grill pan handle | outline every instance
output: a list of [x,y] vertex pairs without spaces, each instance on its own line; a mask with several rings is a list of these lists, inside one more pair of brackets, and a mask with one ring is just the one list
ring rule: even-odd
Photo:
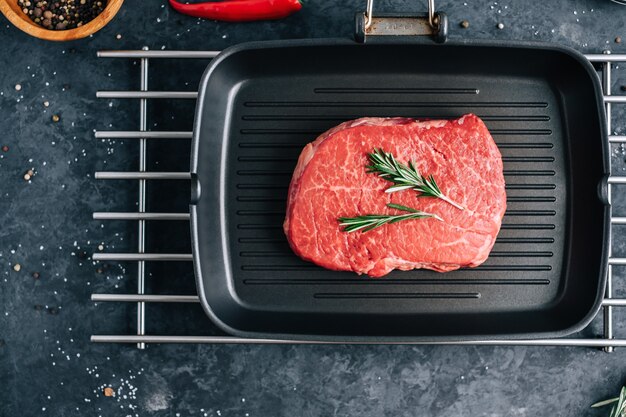
[[447,40],[448,28],[448,21],[445,13],[435,11],[435,7],[434,0],[428,0],[428,13],[411,15],[403,14],[379,14],[374,17],[373,12],[373,6],[374,0],[367,0],[366,12],[356,14],[356,28],[355,37],[357,42],[364,43],[373,37],[402,36],[414,37],[415,36],[430,36],[435,42],[442,43]]
[[601,202],[603,205],[607,206],[611,204],[609,193],[609,175],[606,175],[599,181],[598,186],[598,197]]
[[191,200],[190,204],[193,205],[197,205],[200,199],[201,195],[201,186],[197,173],[191,173]]

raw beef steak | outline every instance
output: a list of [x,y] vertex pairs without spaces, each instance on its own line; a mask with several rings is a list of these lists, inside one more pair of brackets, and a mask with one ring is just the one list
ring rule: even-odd
[[[363,118],[344,123],[326,132],[304,148],[300,156],[290,184],[284,230],[294,252],[302,258],[329,269],[352,271],[380,278],[394,269],[407,270],[425,268],[441,272],[451,271],[463,267],[476,267],[486,260],[496,239],[506,207],[505,185],[501,155],[486,126],[476,115],[468,114],[456,120],[417,121],[405,118]],[[438,198],[418,197],[419,193],[412,189],[389,193],[384,192],[393,183],[366,171],[368,156],[375,148],[391,153],[403,164],[413,161],[422,175],[433,175],[442,193],[465,208],[461,210]],[[431,218],[407,220],[383,226],[367,232],[344,232],[336,219],[369,214],[403,214],[397,210],[386,207],[387,203],[400,204],[440,216],[444,222]]]

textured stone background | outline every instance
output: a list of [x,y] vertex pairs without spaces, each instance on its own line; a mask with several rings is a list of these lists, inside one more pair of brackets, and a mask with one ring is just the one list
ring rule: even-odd
[[[308,1],[302,12],[277,23],[230,24],[204,21],[173,14],[164,1],[128,0],[112,23],[93,37],[70,43],[50,43],[30,38],[0,17],[0,144],[9,146],[9,152],[0,152],[0,415],[109,416],[119,415],[274,416],[411,416],[466,415],[470,416],[605,415],[588,409],[590,403],[614,394],[626,378],[626,349],[609,354],[591,348],[347,346],[258,346],[154,345],[141,352],[131,345],[99,345],[88,342],[91,334],[134,333],[134,305],[95,304],[88,300],[92,292],[134,292],[136,284],[133,264],[110,264],[100,273],[89,258],[101,243],[109,251],[132,251],[136,231],[133,222],[94,222],[90,213],[96,209],[133,210],[136,187],[129,183],[93,181],[94,170],[136,169],[137,143],[132,141],[96,141],[92,130],[137,128],[137,102],[95,100],[95,90],[137,88],[138,65],[132,61],[96,59],[98,49],[220,49],[243,41],[312,37],[350,37],[355,12],[364,8],[364,1]],[[517,39],[559,42],[585,52],[626,52],[626,8],[605,0],[497,1],[438,1],[450,18],[452,38]],[[216,334],[197,306],[148,308],[149,333]],[[195,88],[204,63],[155,62],[156,75],[150,81],[155,88]],[[188,265],[151,267],[148,290],[161,293],[194,293],[192,273]],[[193,103],[156,104],[150,108],[150,127],[160,129],[187,128],[193,116]],[[150,157],[150,168],[165,170],[187,164],[188,145],[155,144],[149,154],[166,151],[172,158]],[[149,240],[152,249],[188,251],[188,240],[169,237],[185,235],[185,225],[167,225],[161,232],[162,238]],[[164,185],[165,189],[184,196],[174,202],[159,195],[150,198],[149,206],[184,210],[185,196],[175,185]],[[422,1],[378,1],[376,10],[395,11],[423,10]],[[624,172],[624,149],[612,149],[613,173]],[[626,337],[626,313],[616,313],[617,334]],[[624,256],[626,240],[618,230],[614,244],[615,254]],[[624,296],[624,271],[616,268],[616,294]],[[614,199],[618,216],[626,213],[624,197],[618,192]],[[624,134],[623,113],[616,112],[614,132]],[[582,334],[593,337],[600,334],[598,321]],[[116,397],[103,397],[102,388],[110,386],[116,390]],[[626,80],[617,68],[614,92]],[[30,183],[22,178],[29,168],[36,172]],[[457,23],[469,19],[470,29],[462,30]],[[51,114],[61,115],[60,123],[51,123]],[[625,36],[625,44],[614,43],[615,36]],[[12,270],[16,262],[22,265],[20,273]],[[30,274],[40,272],[37,281]]]

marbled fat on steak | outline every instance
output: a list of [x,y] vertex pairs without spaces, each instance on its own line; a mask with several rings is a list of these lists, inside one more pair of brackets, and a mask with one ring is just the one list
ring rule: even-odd
[[[506,208],[505,182],[501,155],[485,124],[475,115],[469,114],[455,120],[416,121],[404,118],[362,118],[344,123],[326,132],[304,148],[300,156],[290,184],[284,230],[294,252],[302,258],[329,269],[351,271],[380,277],[395,269],[406,270],[424,268],[442,272],[480,265],[486,260],[495,242]],[[393,193],[384,192],[392,183],[366,171],[368,155],[376,147],[394,155],[397,160],[405,164],[412,160],[422,175],[432,174],[443,193],[466,209],[460,210],[438,198],[419,197],[415,190],[405,190]],[[443,222],[432,218],[408,220],[386,225],[367,232],[344,232],[337,221],[337,217],[351,217],[368,214],[399,214],[397,210],[386,207],[387,202],[399,204],[441,216]]]

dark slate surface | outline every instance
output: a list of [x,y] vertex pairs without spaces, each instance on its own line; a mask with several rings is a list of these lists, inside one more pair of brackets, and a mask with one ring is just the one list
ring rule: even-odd
[[[94,170],[136,170],[137,142],[93,139],[93,129],[136,129],[137,102],[95,100],[95,89],[138,88],[138,65],[130,61],[95,59],[98,49],[220,49],[243,41],[311,37],[351,37],[354,12],[364,7],[363,1],[309,1],[302,13],[276,23],[229,24],[198,20],[173,14],[164,1],[129,1],[110,25],[91,38],[63,44],[45,42],[31,38],[0,19],[0,144],[10,147],[0,157],[0,415],[109,416],[119,415],[206,416],[361,416],[466,415],[470,416],[603,415],[588,408],[592,402],[614,394],[626,378],[626,349],[609,354],[591,348],[434,346],[251,346],[154,345],[142,352],[131,345],[101,345],[88,342],[91,334],[134,333],[135,305],[91,303],[91,292],[134,292],[136,283],[134,264],[95,264],[89,259],[102,243],[105,251],[134,251],[137,230],[132,222],[97,222],[90,219],[93,210],[134,211],[136,186],[128,182],[95,182]],[[559,42],[585,52],[626,52],[626,46],[613,42],[616,36],[625,36],[626,8],[605,0],[511,1],[439,1],[450,17],[452,38],[524,39]],[[198,306],[149,306],[147,331],[154,334],[221,334],[210,326]],[[194,293],[190,265],[150,265],[147,291],[157,293]],[[152,87],[194,89],[205,63],[155,62]],[[157,103],[149,107],[151,129],[188,129],[192,118],[193,102]],[[186,224],[150,227],[149,250],[189,251]],[[165,142],[150,145],[150,169],[186,169],[188,145]],[[186,187],[166,183],[148,198],[151,210],[185,209]],[[422,10],[421,1],[381,1],[377,10],[393,11]],[[624,149],[612,149],[613,173],[624,172]],[[616,313],[616,333],[626,338],[626,314]],[[618,230],[615,237],[615,254],[624,256],[626,240]],[[616,267],[616,294],[624,296],[623,271]],[[616,214],[626,214],[625,200],[618,191],[615,196]],[[582,336],[598,337],[601,323],[597,321]],[[623,134],[626,123],[615,116],[614,132]],[[116,397],[103,397],[103,387],[113,387]],[[626,81],[618,68],[614,89]],[[28,183],[22,176],[31,168],[36,173]],[[457,23],[469,19],[470,29],[462,30]],[[52,123],[51,115],[60,115],[60,122]]]

